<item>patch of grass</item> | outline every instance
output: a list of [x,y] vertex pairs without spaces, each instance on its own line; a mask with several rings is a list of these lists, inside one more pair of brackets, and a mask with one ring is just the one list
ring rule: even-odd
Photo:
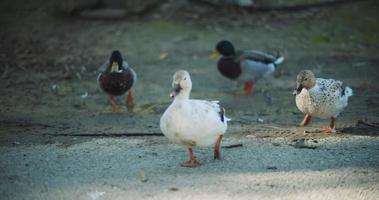
[[331,41],[330,37],[325,34],[314,34],[312,37],[312,42],[315,44],[317,44],[330,43]]
[[329,43],[339,45],[344,44],[348,46],[367,45],[374,45],[379,43],[379,39],[378,35],[379,29],[378,13],[377,11],[379,7],[377,2],[369,1],[367,2],[347,5],[338,9],[330,16],[328,21],[321,26],[326,32],[326,34],[319,36],[315,36],[316,41],[320,43]]

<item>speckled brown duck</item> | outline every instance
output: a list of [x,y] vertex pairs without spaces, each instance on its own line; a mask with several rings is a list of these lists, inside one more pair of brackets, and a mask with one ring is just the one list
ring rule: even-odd
[[255,82],[262,78],[267,76],[271,74],[275,71],[276,67],[284,61],[284,57],[280,56],[275,56],[268,53],[255,50],[235,51],[234,47],[232,43],[226,40],[221,40],[223,41],[218,42],[214,51],[211,57],[215,59],[219,58],[217,65],[219,72],[228,79],[244,82],[244,94],[248,95],[253,91]]
[[300,126],[306,126],[310,121],[312,116],[317,117],[324,119],[329,118],[331,121],[329,127],[325,128],[325,132],[330,133],[335,131],[335,122],[337,117],[347,106],[349,97],[353,95],[353,90],[342,82],[334,79],[330,79],[316,78],[313,72],[309,70],[303,70],[298,73],[297,79],[297,84],[294,92],[293,93],[296,97],[296,104],[300,111],[306,114]]
[[98,79],[99,84],[101,89],[108,95],[108,98],[112,105],[112,112],[117,112],[118,108],[114,97],[123,95],[128,92],[126,99],[126,104],[129,111],[131,111],[134,105],[133,100],[132,88],[135,84],[137,77],[135,72],[128,64],[128,63],[123,60],[121,53],[117,50],[112,52],[109,62],[105,63],[102,67],[105,70],[99,74]]

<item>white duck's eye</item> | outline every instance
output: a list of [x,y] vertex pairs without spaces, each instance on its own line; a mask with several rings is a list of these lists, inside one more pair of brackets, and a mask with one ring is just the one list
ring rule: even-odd
[[186,80],[186,77],[183,79]]

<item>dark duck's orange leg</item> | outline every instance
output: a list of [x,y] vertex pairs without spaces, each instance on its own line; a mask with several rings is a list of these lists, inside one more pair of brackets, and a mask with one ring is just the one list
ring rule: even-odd
[[306,114],[303,120],[299,125],[302,126],[304,126],[308,125],[311,119],[311,116],[307,114]]
[[246,81],[244,85],[244,95],[248,95],[251,94],[254,88],[254,81]]
[[325,128],[325,132],[327,133],[331,133],[335,132],[335,124],[336,118],[335,117],[331,117],[331,121],[330,126]]
[[220,153],[220,147],[221,141],[223,137],[223,135],[220,135],[216,142],[214,149],[214,159],[218,159],[219,160],[221,158]]
[[188,148],[190,158],[191,159],[181,164],[181,166],[186,167],[196,167],[202,164],[196,159],[196,158],[193,153],[193,152],[192,148]]
[[112,112],[118,112],[118,108],[116,103],[114,99],[114,96],[112,95],[108,95],[108,98],[112,105]]
[[132,90],[130,89],[127,96],[126,103],[128,111],[131,111],[129,112],[133,111],[134,103],[134,98],[132,92]]

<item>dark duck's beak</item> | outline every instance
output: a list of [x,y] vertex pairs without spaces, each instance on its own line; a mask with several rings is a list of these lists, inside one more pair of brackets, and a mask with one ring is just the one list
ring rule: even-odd
[[180,84],[175,83],[174,85],[173,83],[173,91],[170,93],[170,97],[173,98],[179,94],[182,89],[180,85]]
[[110,66],[110,72],[112,73],[117,72],[115,73],[120,72],[123,70],[121,70],[123,63],[123,59],[121,54],[118,50],[114,50],[116,51],[113,51],[109,60]]
[[297,83],[296,87],[293,92],[292,94],[295,96],[300,93],[303,88],[302,84],[298,83]]
[[114,73],[120,72],[119,71],[119,64],[117,62],[113,62],[111,66],[111,71],[109,72]]
[[209,57],[210,59],[215,60],[219,59],[221,56],[221,55],[215,48],[215,51],[214,49],[212,53]]

